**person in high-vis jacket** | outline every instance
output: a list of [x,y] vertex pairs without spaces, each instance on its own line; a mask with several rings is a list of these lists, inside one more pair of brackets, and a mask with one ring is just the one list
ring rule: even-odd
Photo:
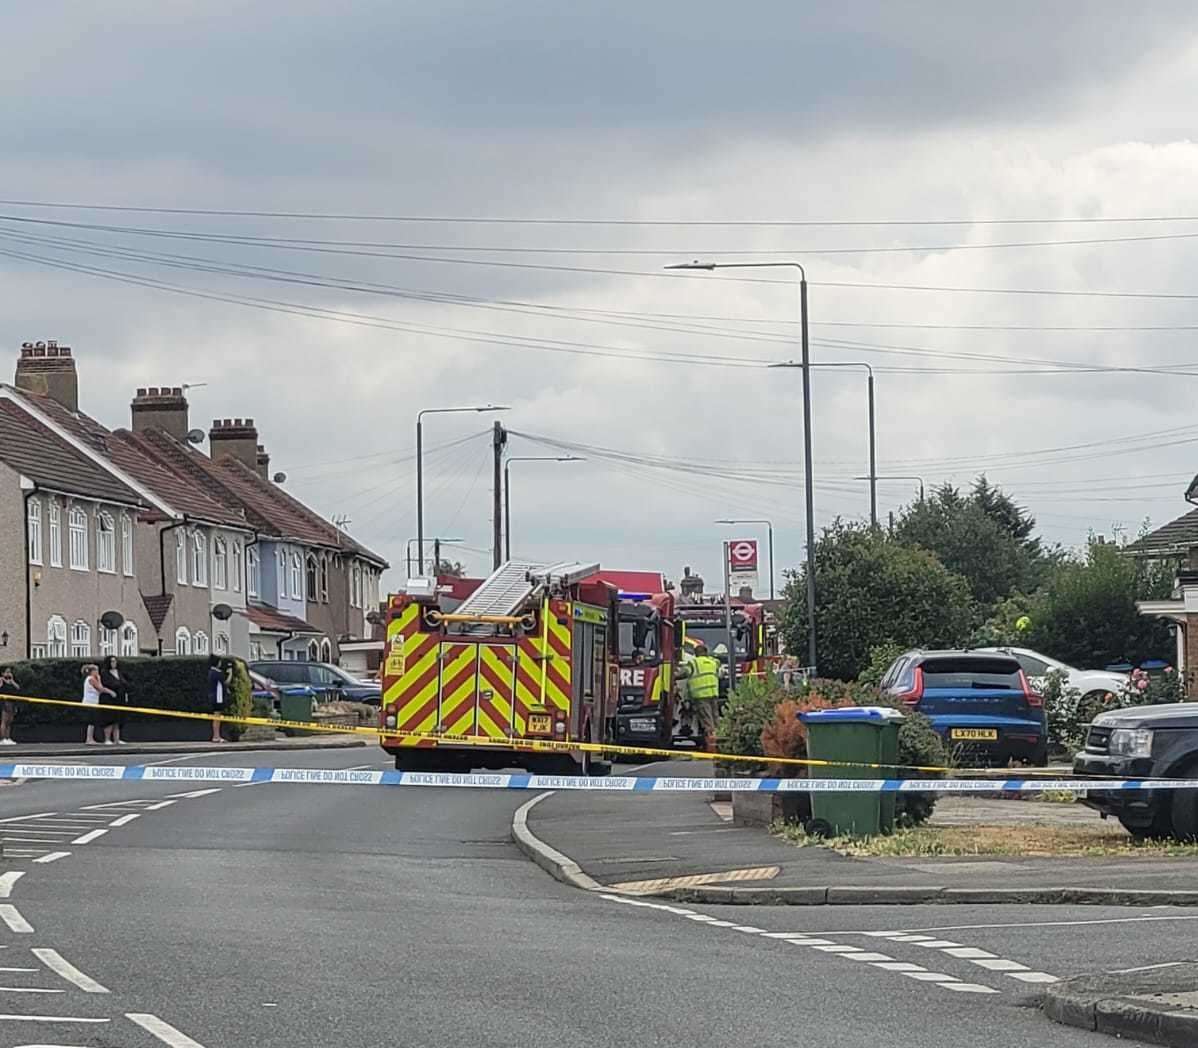
[[710,752],[714,752],[716,725],[718,718],[719,680],[720,664],[718,659],[709,654],[705,644],[700,642],[695,645],[693,658],[684,662],[680,669],[680,676],[687,681],[688,695],[703,734],[705,747]]

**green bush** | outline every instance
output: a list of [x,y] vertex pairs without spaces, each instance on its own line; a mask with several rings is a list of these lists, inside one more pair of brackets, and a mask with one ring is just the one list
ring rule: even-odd
[[904,645],[891,642],[887,642],[869,649],[869,662],[857,677],[857,683],[875,687],[879,685],[883,676],[898,657],[908,650]]
[[[229,699],[227,712],[232,717],[250,717],[253,703],[252,685],[246,663],[240,659],[224,659],[221,664],[228,682]],[[226,723],[223,728],[235,742],[245,732],[245,725],[233,723]]]

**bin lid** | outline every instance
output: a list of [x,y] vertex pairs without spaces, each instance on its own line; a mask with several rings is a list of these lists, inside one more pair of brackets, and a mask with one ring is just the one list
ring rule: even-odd
[[804,723],[852,722],[859,723],[882,723],[903,719],[903,714],[898,710],[887,707],[869,706],[871,707],[843,707],[799,713],[800,720]]

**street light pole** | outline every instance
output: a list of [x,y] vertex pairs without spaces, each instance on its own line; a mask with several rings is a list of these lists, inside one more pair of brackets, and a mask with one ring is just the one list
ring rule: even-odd
[[[408,571],[408,578],[412,577],[412,544],[418,541],[414,537],[408,539],[406,545],[406,560]],[[435,544],[443,545],[460,543],[465,540],[459,537],[444,537],[438,536],[433,539]],[[423,562],[419,562],[417,574],[423,574],[424,568]],[[436,569],[436,560],[439,559],[435,554],[434,565],[434,574]]]
[[816,674],[816,621],[815,542],[811,396],[809,335],[808,330],[807,283],[804,266],[796,261],[779,261],[753,263],[705,263],[696,261],[664,267],[673,270],[698,270],[711,271],[724,268],[774,268],[781,267],[798,269],[800,275],[799,294],[801,338],[801,365],[803,374],[804,456],[806,516],[806,572],[808,616],[808,671],[813,678]]
[[484,405],[486,406],[473,406],[425,409],[418,412],[416,422],[416,467],[417,489],[417,545],[419,562],[422,571],[424,560],[423,503],[422,438],[422,419],[425,414],[439,414],[473,412],[494,412],[511,410],[506,406]]
[[513,456],[506,459],[504,466],[504,522],[505,544],[505,560],[511,561],[510,491],[510,464],[519,461],[544,461],[567,462],[585,461],[583,457],[569,455],[567,456]]
[[770,599],[775,600],[774,550],[773,531],[772,521],[764,518],[738,518],[734,519],[724,518],[716,521],[715,523],[725,525],[750,524],[766,524],[768,532],[769,578]]
[[[923,477],[916,475],[887,475],[876,478],[881,481],[914,481],[918,483],[919,487],[919,502],[925,501],[925,483]],[[864,478],[855,478],[859,480]]]

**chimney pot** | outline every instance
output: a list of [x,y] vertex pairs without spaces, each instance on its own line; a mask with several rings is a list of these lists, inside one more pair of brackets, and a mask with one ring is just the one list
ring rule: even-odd
[[168,433],[177,440],[184,442],[189,429],[189,408],[186,398],[169,385],[139,388],[131,404],[131,420],[133,432],[138,433],[151,429],[159,429]]
[[68,346],[59,346],[55,340],[50,340],[48,349],[44,341],[22,343],[15,371],[14,386],[28,393],[51,398],[73,412],[78,412],[78,378],[75,365]]

